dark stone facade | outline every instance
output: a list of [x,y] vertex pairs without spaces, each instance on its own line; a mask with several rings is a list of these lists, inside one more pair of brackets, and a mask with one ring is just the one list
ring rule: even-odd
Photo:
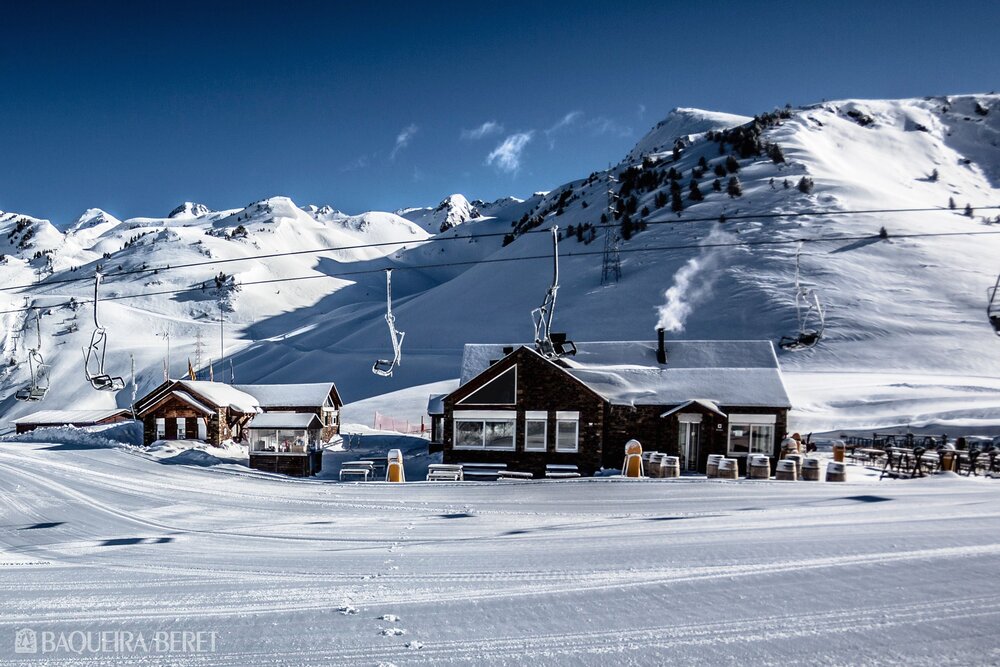
[[[444,399],[444,413],[441,443],[444,463],[503,463],[509,469],[529,472],[542,477],[548,464],[574,464],[585,477],[602,468],[620,468],[623,462],[625,442],[634,438],[642,443],[644,450],[680,455],[678,414],[660,417],[678,405],[645,405],[633,406],[613,405],[560,367],[525,348],[520,348],[494,364]],[[454,418],[456,409],[517,411],[515,450],[454,449]],[[699,413],[703,416],[699,427],[700,443],[696,469],[704,473],[708,454],[728,454],[728,420],[696,402],[683,408],[682,413]],[[516,403],[481,405],[461,402],[513,366],[517,368]],[[574,411],[580,413],[578,453],[555,452],[555,411]],[[525,411],[548,411],[547,452],[531,452],[524,449]],[[766,407],[718,406],[724,414],[758,414],[775,415],[774,438],[772,457],[777,459],[781,440],[787,430],[787,407]],[[741,469],[745,468],[745,458],[740,458]]]

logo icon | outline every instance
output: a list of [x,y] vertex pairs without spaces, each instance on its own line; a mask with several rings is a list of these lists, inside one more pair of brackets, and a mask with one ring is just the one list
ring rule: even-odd
[[37,636],[35,630],[28,628],[18,629],[15,636],[15,653],[29,653],[33,654],[37,653]]

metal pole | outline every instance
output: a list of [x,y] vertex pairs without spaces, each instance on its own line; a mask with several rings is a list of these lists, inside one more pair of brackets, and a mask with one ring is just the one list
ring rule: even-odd
[[222,370],[223,374],[224,372],[225,353],[224,348],[224,315],[222,307],[220,302],[220,358]]

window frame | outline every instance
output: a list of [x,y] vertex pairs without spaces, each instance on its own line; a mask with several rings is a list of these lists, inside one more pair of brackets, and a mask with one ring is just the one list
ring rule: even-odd
[[[579,411],[557,411],[555,417],[555,452],[560,453],[579,453],[580,429]],[[565,423],[574,423],[574,436],[572,444],[572,449],[561,444],[560,424]]]
[[[453,416],[452,449],[466,451],[517,451],[517,411],[481,411],[475,410],[461,411],[455,410]],[[511,433],[511,445],[499,447],[495,446],[486,446],[487,422],[509,422],[512,428]],[[481,446],[460,445],[458,440],[459,422],[476,423],[481,425]]]
[[[525,416],[524,439],[523,447],[525,452],[538,452],[543,453],[548,451],[548,413],[545,411],[526,411]],[[533,446],[529,447],[529,424],[537,424],[542,423],[542,439],[541,446]]]
[[[773,452],[776,429],[776,416],[772,414],[731,414],[727,427],[727,455],[737,457],[746,457],[756,454],[763,454],[771,456]],[[732,431],[733,427],[745,427],[747,431],[747,451],[733,451],[732,446]],[[756,450],[754,445],[757,434],[761,429],[770,429],[770,437],[765,440],[766,444],[764,450]]]

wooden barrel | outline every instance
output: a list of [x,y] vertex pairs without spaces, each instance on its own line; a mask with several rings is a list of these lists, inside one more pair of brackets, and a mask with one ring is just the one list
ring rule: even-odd
[[785,481],[797,481],[797,467],[795,461],[786,459],[777,462],[775,468],[775,479]]
[[794,453],[792,454],[786,455],[785,460],[794,462],[796,469],[796,477],[801,480],[802,474],[802,462],[805,458],[802,454]]
[[669,478],[680,477],[680,461],[679,457],[673,456],[665,456],[661,458],[660,469],[661,473],[660,476]]
[[805,458],[802,462],[801,479],[805,481],[820,481],[820,461],[815,458]]
[[846,482],[846,464],[832,461],[828,463],[826,473],[826,482]]
[[738,479],[738,463],[736,459],[732,458],[723,458],[718,462],[717,471],[718,477],[724,479]]
[[769,479],[771,474],[770,467],[770,460],[766,455],[751,455],[748,464],[748,479]]
[[660,477],[660,464],[663,455],[658,452],[652,452],[645,464],[645,472],[648,477]]
[[706,473],[707,477],[712,478],[718,477],[718,471],[719,461],[726,457],[720,455],[714,454],[708,456],[706,468]]

